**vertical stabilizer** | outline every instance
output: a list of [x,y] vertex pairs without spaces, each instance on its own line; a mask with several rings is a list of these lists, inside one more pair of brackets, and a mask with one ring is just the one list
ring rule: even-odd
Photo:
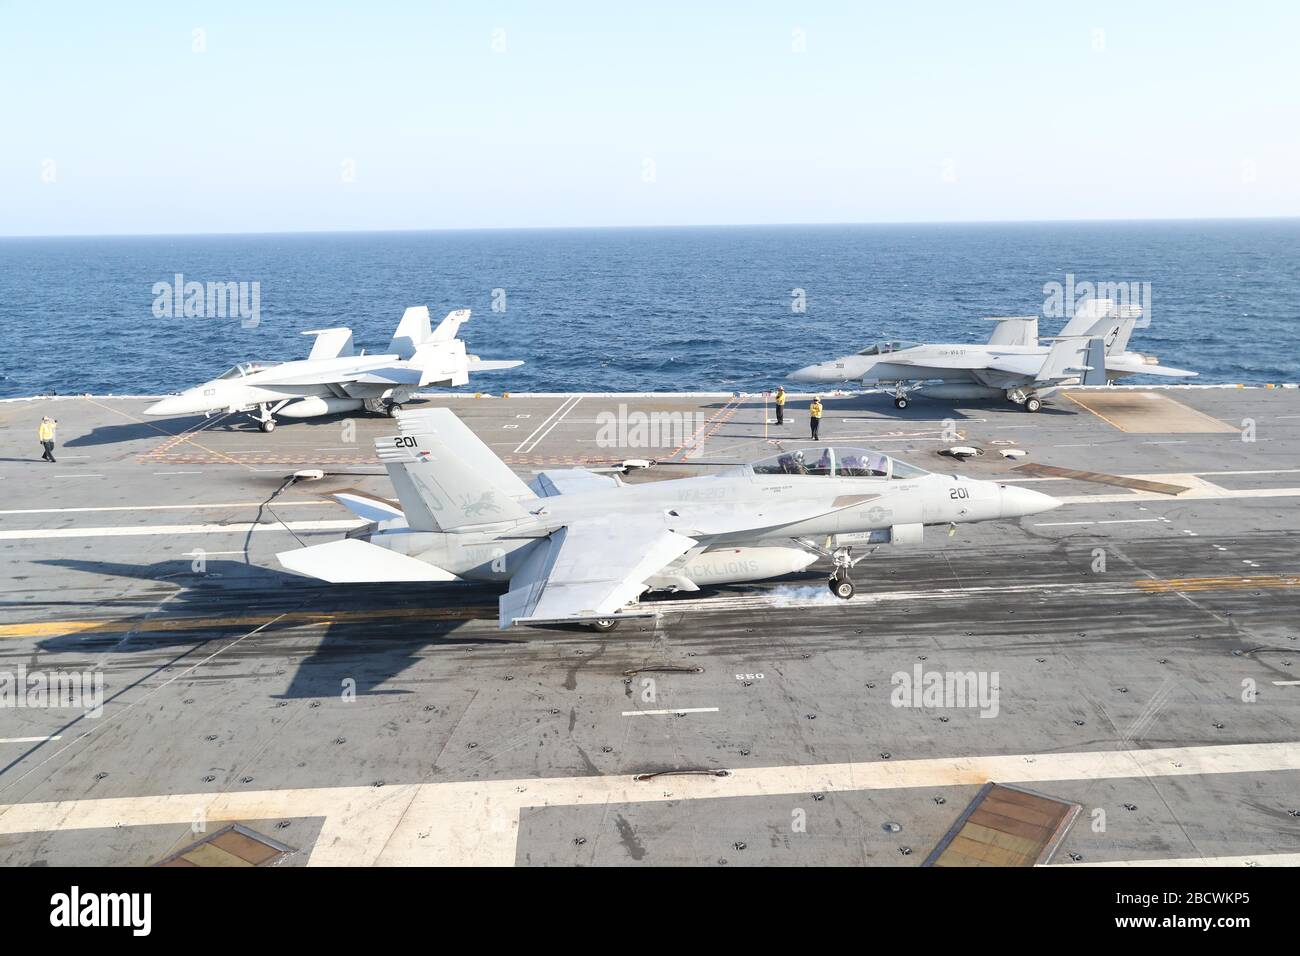
[[451,532],[472,526],[531,519],[529,512],[521,504],[537,499],[533,491],[447,408],[440,408],[397,414],[400,435],[376,439],[377,455],[388,471],[409,526],[415,530]]

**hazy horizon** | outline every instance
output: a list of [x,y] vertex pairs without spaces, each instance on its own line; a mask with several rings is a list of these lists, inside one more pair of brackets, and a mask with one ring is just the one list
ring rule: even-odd
[[146,0],[128,7],[86,5],[65,16],[31,0],[0,5],[0,122],[8,135],[0,159],[0,236],[193,235],[533,228],[1050,222],[1289,218],[1300,214],[1300,119],[1294,99],[1300,72],[1290,39],[1300,32],[1300,8],[1275,0],[1253,0],[1226,10],[1211,3],[1097,1],[1083,10],[1007,3],[977,9],[949,0],[919,8],[871,8],[841,0],[813,8],[788,0],[768,0],[742,10],[674,2],[630,14],[587,0],[538,9],[507,0],[497,5],[398,3],[373,11],[334,0],[266,9],[245,0],[219,6]]
[[1252,216],[1132,218],[1121,219],[1101,218],[1003,220],[910,220],[887,221],[686,223],[594,225],[468,226],[296,230],[286,229],[246,230],[222,232],[167,232],[24,234],[0,234],[0,239],[185,238],[236,236],[302,236],[424,233],[657,230],[689,230],[767,228],[798,228],[948,226],[976,227],[980,226],[1124,224],[1240,223],[1300,221],[1300,215],[1292,216]]

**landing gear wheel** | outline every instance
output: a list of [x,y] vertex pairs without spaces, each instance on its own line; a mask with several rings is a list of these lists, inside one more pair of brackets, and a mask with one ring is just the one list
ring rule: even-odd
[[596,631],[600,633],[607,633],[616,630],[621,622],[616,619],[600,619],[595,621],[591,622],[591,627]]
[[1024,407],[1027,412],[1034,413],[1040,411],[1042,404],[1042,399],[1031,397],[1026,399]]
[[395,417],[401,411],[403,406],[399,403],[389,403],[385,409],[386,414],[391,417]]
[[907,408],[909,403],[908,399],[903,397],[894,398],[894,404],[897,409],[902,410]]
[[268,433],[274,430],[276,423],[272,418],[259,422],[259,427],[262,432]]
[[833,576],[828,583],[829,588],[832,594],[841,599],[848,600],[854,596],[856,590],[852,581],[846,577]]

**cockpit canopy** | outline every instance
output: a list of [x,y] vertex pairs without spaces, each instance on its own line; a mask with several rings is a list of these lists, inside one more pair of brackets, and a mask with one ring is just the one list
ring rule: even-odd
[[916,347],[921,343],[902,341],[895,341],[891,342],[883,342],[874,344],[856,354],[866,356],[873,356],[886,354]]
[[788,475],[907,479],[925,476],[927,472],[917,467],[869,449],[847,446],[828,446],[793,450],[763,459],[750,465],[755,475]]
[[274,362],[255,361],[238,364],[219,376],[217,380],[226,380],[244,377],[248,375],[274,367],[282,363]]

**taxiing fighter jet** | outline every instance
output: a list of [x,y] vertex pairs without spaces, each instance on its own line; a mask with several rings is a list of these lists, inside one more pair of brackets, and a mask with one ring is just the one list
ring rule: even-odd
[[939,399],[1005,398],[1034,413],[1041,409],[1043,400],[1065,385],[1101,385],[1135,373],[1179,378],[1194,376],[1198,373],[1161,366],[1155,357],[1127,351],[1129,339],[1143,311],[1137,306],[1118,306],[1110,300],[1094,299],[1082,303],[1058,336],[1039,341],[1037,316],[991,319],[998,323],[987,345],[879,343],[853,355],[802,368],[787,377],[790,381],[820,385],[857,382],[869,385],[892,385],[895,406],[906,409],[911,393]]
[[420,388],[438,385],[462,386],[468,383],[470,373],[519,367],[523,361],[487,361],[466,353],[464,341],[457,337],[460,326],[470,319],[470,309],[453,311],[432,331],[427,306],[407,308],[385,354],[354,353],[352,331],[346,328],[319,329],[301,333],[317,337],[307,359],[280,363],[249,362],[236,365],[221,376],[151,405],[144,413],[153,416],[249,412],[265,433],[274,429],[277,415],[287,418],[305,418],[364,409],[393,415]]
[[627,616],[648,616],[634,605],[646,591],[695,591],[704,586],[759,580],[801,571],[821,557],[832,560],[831,591],[844,600],[855,594],[850,570],[876,545],[920,542],[924,526],[1028,516],[1058,507],[1058,500],[1026,488],[951,475],[934,474],[868,449],[833,445],[790,450],[712,475],[633,484],[580,468],[542,471],[527,485],[447,408],[398,414],[399,434],[375,442],[397,494],[397,503],[352,491],[332,496],[369,523],[339,540],[278,554],[284,568],[334,583],[467,580],[509,583],[499,602],[499,625],[583,622],[607,632]]

